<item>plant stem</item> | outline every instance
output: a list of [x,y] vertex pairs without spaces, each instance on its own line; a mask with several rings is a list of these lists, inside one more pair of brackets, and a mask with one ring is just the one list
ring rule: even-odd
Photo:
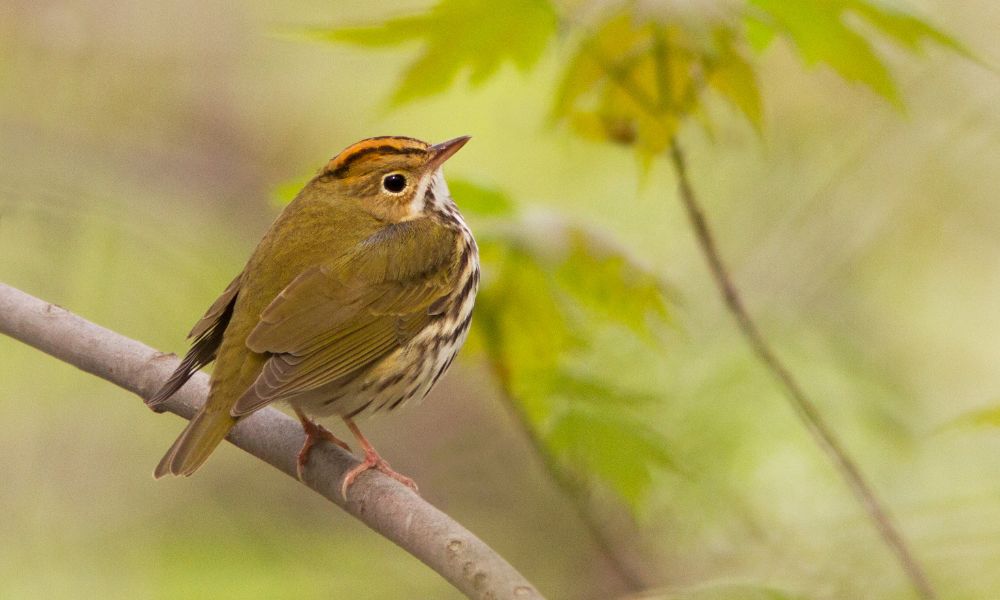
[[[537,430],[530,422],[513,391],[507,366],[497,350],[502,344],[485,344],[489,367],[498,383],[506,405],[519,428],[555,484],[568,500],[574,512],[602,556],[621,581],[626,593],[633,594],[650,588],[652,583],[641,568],[627,560],[622,553],[614,549],[617,545],[593,513],[585,482],[560,465],[538,436]],[[491,330],[491,338],[498,339],[499,333],[493,323],[480,319],[481,327]]]
[[698,202],[689,178],[685,156],[675,137],[670,144],[670,159],[678,179],[680,197],[698,242],[728,310],[736,320],[739,328],[757,357],[785,390],[787,396],[799,419],[806,427],[817,444],[830,459],[868,514],[880,535],[896,556],[908,577],[921,598],[931,600],[938,598],[923,569],[912,553],[894,521],[854,460],[785,364],[775,353],[746,309],[740,294],[723,262],[702,209]]

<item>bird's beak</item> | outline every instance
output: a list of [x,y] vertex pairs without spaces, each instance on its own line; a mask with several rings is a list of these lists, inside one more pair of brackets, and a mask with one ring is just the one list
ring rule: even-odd
[[438,168],[448,159],[452,156],[470,140],[470,136],[461,136],[432,146],[428,149],[431,155],[429,166],[432,171]]

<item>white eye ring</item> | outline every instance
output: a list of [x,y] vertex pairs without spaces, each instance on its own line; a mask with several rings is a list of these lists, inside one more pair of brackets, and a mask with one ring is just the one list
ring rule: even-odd
[[409,181],[404,174],[397,172],[386,174],[382,179],[382,188],[383,192],[393,195],[399,195],[405,192],[409,185]]

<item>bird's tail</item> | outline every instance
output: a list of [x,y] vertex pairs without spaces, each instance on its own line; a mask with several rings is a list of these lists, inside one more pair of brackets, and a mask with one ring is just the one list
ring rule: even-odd
[[195,472],[207,459],[236,423],[237,419],[224,410],[206,410],[209,403],[206,404],[190,422],[164,456],[154,471],[154,477],[158,479],[168,474],[189,476]]

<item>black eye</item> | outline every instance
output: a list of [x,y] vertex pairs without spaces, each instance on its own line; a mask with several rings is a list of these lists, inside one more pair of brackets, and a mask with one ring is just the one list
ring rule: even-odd
[[390,193],[400,193],[407,187],[407,180],[404,175],[397,173],[393,173],[384,177],[382,181],[383,188]]

